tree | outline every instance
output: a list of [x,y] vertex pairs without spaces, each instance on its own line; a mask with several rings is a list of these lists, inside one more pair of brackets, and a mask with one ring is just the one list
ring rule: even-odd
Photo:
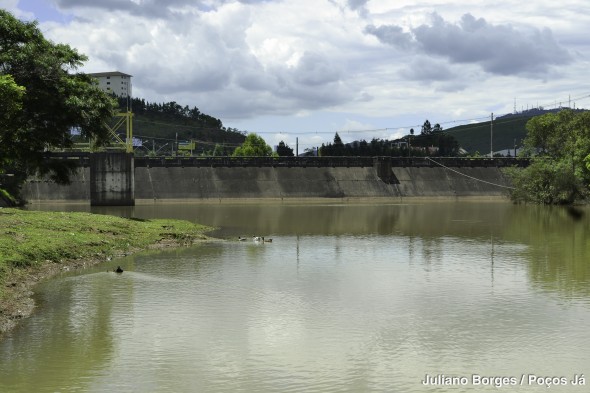
[[[11,129],[16,122],[16,117],[22,109],[22,100],[25,90],[22,86],[18,86],[10,75],[0,75],[0,130],[7,129]],[[12,176],[8,177],[3,176],[4,170],[10,162],[9,157],[0,154],[0,187],[4,187],[8,189],[13,188],[17,188],[17,184],[15,184],[15,180]],[[3,200],[9,203],[15,203],[14,198],[6,191],[0,188],[0,203]]]
[[254,133],[250,133],[246,138],[243,144],[234,151],[233,156],[273,156],[272,148],[268,145],[266,143],[263,138]]
[[88,58],[67,45],[53,43],[45,39],[35,22],[22,22],[6,11],[0,9],[0,71],[3,115],[0,124],[0,171],[9,169],[23,178],[37,171],[42,175],[49,173],[54,180],[61,183],[67,182],[75,166],[63,161],[49,161],[44,153],[47,149],[68,147],[72,145],[71,128],[78,128],[83,136],[93,138],[98,145],[108,141],[109,131],[104,122],[112,118],[117,103],[98,87],[95,81],[88,75],[75,72]]
[[421,135],[430,135],[432,132],[432,127],[430,122],[428,121],[430,120],[426,120],[423,125],[421,129]]
[[294,156],[293,149],[291,148],[282,141],[278,144],[277,148],[277,152],[278,156],[287,156],[291,157]]
[[436,145],[438,148],[438,156],[456,156],[459,152],[459,143],[453,136],[441,133],[436,135]]
[[0,97],[3,97],[0,101],[0,130],[11,129],[15,127],[18,122],[17,118],[18,114],[22,109],[22,102],[25,91],[24,87],[17,85],[14,79],[11,75],[0,75]]
[[515,190],[511,190],[511,199],[516,202],[520,202],[540,204],[571,204],[577,197],[578,181],[571,170],[569,170],[567,163],[561,161],[548,158],[534,160],[529,167],[522,169],[510,168],[507,172],[511,178]]
[[570,204],[579,199],[589,198],[590,168],[587,164],[587,158],[590,151],[590,112],[575,112],[571,110],[564,110],[557,113],[550,113],[532,118],[527,123],[527,136],[524,141],[527,154],[534,155],[530,166],[522,170],[514,169],[507,171],[516,189],[511,192],[512,199],[517,202],[529,202],[543,204]]
[[333,144],[332,146],[328,146],[328,151],[329,149],[328,155],[335,156],[341,156],[345,155],[345,151],[344,144],[341,138],[337,132],[336,132],[334,137]]
[[214,151],[213,149],[212,156],[224,156],[225,154],[223,147],[219,144],[215,144]]

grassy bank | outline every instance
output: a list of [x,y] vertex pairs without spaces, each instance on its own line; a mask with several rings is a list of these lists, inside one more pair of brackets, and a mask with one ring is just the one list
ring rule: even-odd
[[100,262],[116,256],[150,248],[187,244],[206,239],[205,232],[211,228],[185,221],[173,220],[142,220],[84,213],[44,212],[13,209],[0,209],[0,333],[14,325],[10,322],[28,315],[32,307],[30,300],[30,288],[35,282],[71,266],[84,266]]

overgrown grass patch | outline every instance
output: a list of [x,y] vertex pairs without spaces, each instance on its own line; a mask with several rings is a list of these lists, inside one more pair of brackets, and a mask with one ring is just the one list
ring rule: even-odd
[[[107,256],[133,249],[141,249],[162,241],[169,241],[190,243],[196,240],[206,238],[204,233],[212,228],[186,221],[162,219],[146,220],[130,219],[105,215],[71,212],[45,212],[14,209],[0,209],[0,284],[4,283],[6,273],[15,269],[38,266],[47,263],[59,263],[66,260],[90,258],[100,255]],[[0,289],[0,298],[2,294],[3,284]]]

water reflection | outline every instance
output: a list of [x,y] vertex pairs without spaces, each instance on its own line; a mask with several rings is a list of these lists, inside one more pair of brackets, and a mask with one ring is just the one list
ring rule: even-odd
[[583,209],[586,213],[580,220],[574,219],[565,208],[532,206],[525,209],[514,209],[511,225],[505,228],[505,237],[511,241],[528,245],[525,252],[531,281],[540,288],[559,291],[566,296],[582,296],[587,297],[590,293],[590,238],[590,221],[587,208]]
[[[220,392],[253,391],[299,392],[428,391],[419,384],[425,374],[469,375],[473,373],[508,376],[528,372],[557,376],[585,372],[590,365],[586,349],[590,343],[590,303],[588,295],[588,219],[572,220],[564,210],[496,203],[436,203],[416,204],[246,205],[149,205],[115,211],[121,216],[183,218],[222,228],[216,234],[235,241],[216,242],[195,247],[136,255],[91,269],[80,275],[65,275],[40,287],[41,311],[0,344],[0,387],[2,391],[205,391]],[[237,236],[255,235],[273,236],[273,243],[237,242]],[[123,276],[105,272],[118,264],[125,269]],[[429,391],[480,391],[472,386]]]
[[236,204],[202,203],[150,204],[131,207],[92,207],[81,204],[64,205],[54,204],[32,205],[31,208],[63,210],[80,210],[131,217],[149,218],[166,217],[190,220],[220,228],[214,235],[228,238],[257,235],[275,236],[280,235],[400,235],[419,239],[428,263],[433,264],[440,256],[435,244],[442,237],[448,236],[489,241],[490,249],[486,253],[493,264],[494,252],[493,244],[513,243],[530,247],[521,250],[528,263],[531,282],[542,288],[559,291],[566,295],[577,296],[589,296],[590,265],[586,261],[590,260],[590,209],[584,207],[576,208],[582,214],[573,217],[565,207],[519,206],[504,202],[432,201],[422,203],[311,203],[307,204],[285,203],[252,203]]
[[[7,340],[7,345],[1,346],[2,360],[0,370],[0,384],[3,392],[45,392],[70,391],[72,386],[77,386],[80,392],[88,388],[84,381],[91,376],[94,370],[102,368],[109,360],[115,347],[115,339],[110,320],[116,302],[113,296],[96,296],[96,290],[111,282],[116,278],[106,274],[88,281],[85,276],[71,278],[63,285],[57,285],[58,281],[46,284],[49,290],[43,292],[36,298],[39,308],[43,310],[17,329],[16,333]],[[43,381],[41,387],[37,381]]]
[[197,203],[149,204],[132,207],[91,207],[87,205],[33,205],[32,208],[64,210],[80,210],[131,217],[150,218],[164,217],[185,219],[219,228],[213,235],[229,238],[257,235],[276,236],[299,235],[400,235],[410,237],[410,259],[418,242],[428,269],[440,260],[441,252],[437,244],[442,238],[451,237],[480,240],[489,243],[489,249],[482,252],[489,257],[490,263],[494,263],[494,256],[501,257],[494,249],[494,245],[512,244],[510,252],[517,256],[523,256],[527,263],[531,282],[540,288],[561,292],[565,296],[589,296],[590,264],[586,263],[590,258],[590,210],[586,207],[577,208],[581,215],[573,218],[566,208],[554,207],[514,205],[506,202],[434,201],[419,203],[385,203],[381,201],[377,203],[245,203],[241,204]]
[[444,235],[467,236],[484,231],[491,225],[500,225],[511,214],[513,205],[502,202],[481,203],[473,202],[436,202],[403,204],[395,203],[333,203],[329,204],[313,203],[306,204],[276,203],[264,203],[225,204],[201,203],[150,204],[131,207],[93,207],[83,204],[53,204],[29,205],[31,209],[84,211],[128,217],[153,218],[162,217],[183,219],[223,228],[223,234],[230,235],[240,234],[245,230],[257,230],[263,233],[286,235],[327,235],[350,234],[355,235],[378,234],[382,235],[403,233],[407,235],[418,234],[422,236],[439,236]]

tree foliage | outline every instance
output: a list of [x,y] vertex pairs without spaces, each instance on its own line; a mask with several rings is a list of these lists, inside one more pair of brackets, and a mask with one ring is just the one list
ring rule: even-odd
[[507,172],[511,178],[515,189],[511,191],[511,197],[513,201],[518,202],[541,204],[568,204],[573,202],[576,198],[578,194],[579,184],[569,167],[569,163],[558,160],[548,158],[546,159],[537,159],[532,162],[530,166],[524,169],[514,168],[510,168]]
[[374,138],[369,142],[362,140],[344,144],[337,132],[334,138],[334,143],[322,144],[320,151],[321,156],[409,156],[411,151],[411,156],[417,157],[424,156],[456,156],[459,152],[459,145],[454,137],[443,132],[442,127],[437,123],[433,128],[427,119],[423,125],[421,135],[414,136],[414,129],[410,129],[410,135],[407,135],[397,140],[391,141],[382,139]]
[[429,135],[432,131],[431,123],[427,120],[426,120],[421,128],[421,135]]
[[128,104],[135,115],[161,115],[173,119],[188,119],[198,121],[202,127],[219,130],[227,130],[232,131],[233,129],[226,129],[220,119],[214,117],[201,112],[197,107],[190,108],[188,105],[183,106],[174,101],[161,103],[149,102],[142,98],[133,98],[128,102],[128,97],[119,97],[119,106],[124,109]]
[[588,197],[590,180],[590,168],[588,164],[590,149],[590,111],[577,112],[570,110],[563,110],[557,113],[550,113],[532,118],[527,124],[527,136],[524,142],[525,146],[525,155],[533,156],[533,161],[529,167],[521,170],[513,169],[508,172],[516,188],[511,194],[512,199],[517,202],[529,202],[543,204],[570,204],[579,199],[584,199]]
[[22,100],[25,92],[25,88],[16,84],[13,77],[10,75],[0,75],[0,97],[3,97],[0,101],[0,127],[5,128],[9,127],[14,123],[16,123],[16,117],[18,113],[22,108]]
[[53,43],[45,39],[35,22],[21,22],[5,10],[0,10],[0,88],[2,92],[2,113],[0,124],[0,170],[8,170],[20,174],[21,178],[36,171],[42,174],[50,173],[57,182],[67,182],[73,166],[59,161],[47,161],[44,152],[53,147],[69,147],[72,143],[70,130],[75,127],[84,135],[95,139],[98,145],[108,140],[108,129],[103,122],[112,117],[117,103],[101,90],[90,76],[75,71],[88,59],[67,45]]
[[294,156],[293,149],[286,145],[284,141],[280,141],[277,147],[277,152],[276,152],[278,156],[285,156],[290,157]]
[[[22,102],[25,91],[24,87],[17,85],[14,79],[11,75],[0,75],[0,130],[8,130],[14,128],[18,123],[17,117],[19,112],[22,110]],[[0,160],[4,160],[7,158],[0,156]],[[0,161],[0,172],[2,168],[2,161]]]
[[245,138],[245,132],[232,127],[224,127],[221,120],[202,112],[196,107],[182,106],[174,101],[161,103],[149,102],[142,98],[119,97],[119,107],[123,110],[131,109],[134,115],[134,136],[144,142],[144,149],[135,149],[135,155],[155,155],[156,150],[168,155],[171,150],[164,147],[173,141],[195,141],[196,145],[193,151],[193,155],[214,156],[232,155],[235,146],[244,142]]
[[243,144],[234,150],[233,156],[273,156],[272,148],[268,145],[266,143],[263,138],[254,133],[250,133],[246,138]]

